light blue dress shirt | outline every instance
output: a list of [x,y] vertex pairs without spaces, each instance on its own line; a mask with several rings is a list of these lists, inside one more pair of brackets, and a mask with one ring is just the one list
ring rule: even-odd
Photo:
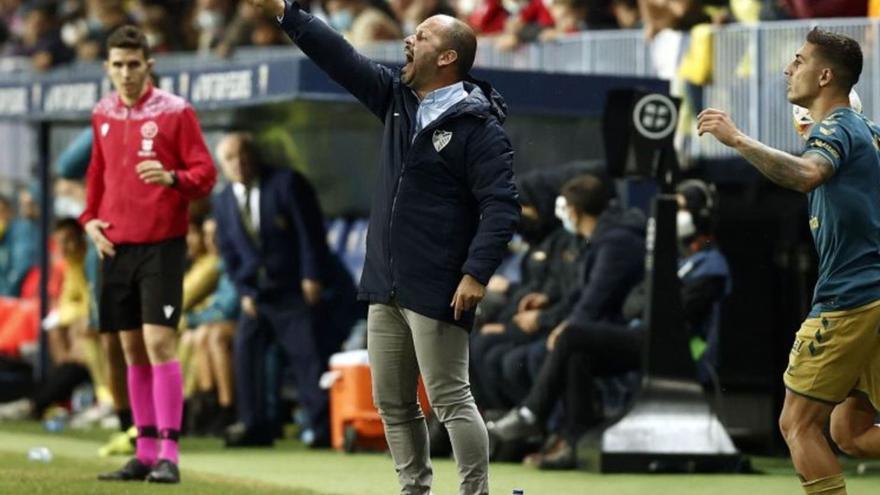
[[434,121],[455,104],[463,100],[468,96],[468,92],[464,88],[463,82],[459,82],[435,90],[427,94],[420,102],[416,115],[416,127],[414,130],[413,140],[418,132],[423,129]]

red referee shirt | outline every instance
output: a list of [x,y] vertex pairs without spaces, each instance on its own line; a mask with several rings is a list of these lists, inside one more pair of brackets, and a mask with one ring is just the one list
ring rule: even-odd
[[[183,98],[150,86],[146,93],[129,109],[115,93],[104,97],[95,107],[92,115],[93,147],[87,175],[87,206],[79,221],[83,224],[97,217],[111,225],[103,232],[114,244],[130,244],[151,243],[184,236],[188,228],[187,210],[189,201],[209,195],[216,179],[216,170],[203,138],[194,110]],[[174,170],[178,181],[174,188],[147,184],[140,180],[136,168],[137,164],[146,160],[157,160],[168,170]]]

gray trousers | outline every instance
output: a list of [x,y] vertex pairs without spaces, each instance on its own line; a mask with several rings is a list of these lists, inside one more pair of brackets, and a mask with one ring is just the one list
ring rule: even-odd
[[417,399],[417,385],[420,372],[434,412],[449,433],[460,478],[459,495],[488,495],[488,438],[487,431],[470,391],[468,368],[469,334],[461,328],[442,321],[432,319],[403,308],[393,302],[389,305],[370,304],[368,318],[368,351],[372,375],[373,398],[384,424],[386,436],[398,476],[402,495],[430,495],[433,473],[429,453],[429,443],[427,426]]

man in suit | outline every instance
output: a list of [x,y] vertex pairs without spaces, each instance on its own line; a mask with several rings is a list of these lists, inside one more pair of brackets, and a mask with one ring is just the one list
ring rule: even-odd
[[264,355],[272,339],[278,343],[295,374],[300,402],[306,411],[318,445],[327,444],[329,439],[327,394],[319,388],[319,378],[324,369],[321,349],[328,347],[325,342],[319,342],[314,329],[314,309],[320,300],[330,258],[320,208],[313,192],[304,177],[289,169],[261,165],[252,137],[245,133],[230,133],[217,145],[217,158],[229,183],[215,199],[214,212],[218,223],[217,242],[225,265],[240,294],[242,313],[234,344],[239,422],[227,431],[226,446],[267,445],[273,442],[275,427],[270,422],[265,400]]

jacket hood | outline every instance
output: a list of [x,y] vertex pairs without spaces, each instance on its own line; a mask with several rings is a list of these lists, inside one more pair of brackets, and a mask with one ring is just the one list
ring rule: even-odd
[[619,229],[625,229],[642,236],[645,234],[647,220],[643,212],[636,208],[625,209],[613,202],[600,216],[595,230],[591,236],[594,243],[612,231]]
[[531,220],[524,216],[521,218],[519,232],[529,244],[538,244],[549,234],[561,225],[555,214],[555,203],[558,192],[558,188],[549,175],[543,170],[535,170],[519,176],[516,180],[520,203],[524,206],[533,206],[538,212],[538,220]]
[[527,206],[534,206],[537,210],[541,221],[553,224],[554,227],[559,225],[559,222],[555,215],[555,207],[556,199],[559,194],[559,183],[553,175],[547,171],[538,169],[528,172],[519,176],[516,181],[518,190],[520,194],[520,204]]
[[470,95],[466,100],[465,110],[477,113],[491,114],[497,118],[499,122],[503,124],[507,116],[508,107],[502,96],[488,82],[468,76],[463,85]]

